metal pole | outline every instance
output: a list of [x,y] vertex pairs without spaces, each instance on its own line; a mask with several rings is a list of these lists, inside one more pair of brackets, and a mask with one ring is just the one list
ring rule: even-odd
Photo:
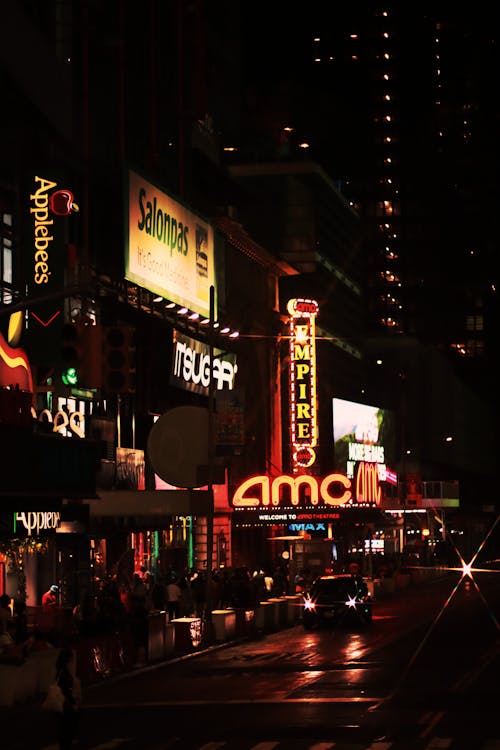
[[208,419],[208,479],[207,483],[208,499],[207,526],[206,584],[206,606],[205,617],[207,638],[212,639],[212,589],[213,541],[214,504],[213,491],[214,445],[213,433],[214,415],[214,389],[213,366],[214,353],[213,338],[215,313],[214,308],[214,288],[213,284],[210,288],[209,329],[209,396]]

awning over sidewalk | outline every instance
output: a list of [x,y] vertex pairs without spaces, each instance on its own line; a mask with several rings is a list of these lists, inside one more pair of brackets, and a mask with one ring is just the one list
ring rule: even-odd
[[90,511],[90,518],[128,517],[157,518],[172,515],[188,516],[193,515],[206,516],[209,509],[210,498],[207,490],[183,490],[133,490],[97,491],[98,499],[89,501]]

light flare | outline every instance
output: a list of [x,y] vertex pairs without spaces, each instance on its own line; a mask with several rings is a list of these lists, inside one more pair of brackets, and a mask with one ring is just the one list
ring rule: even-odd
[[[497,630],[500,631],[500,624],[491,609],[476,581],[473,574],[482,572],[493,573],[500,573],[500,571],[493,570],[489,568],[475,568],[474,563],[498,523],[500,519],[500,515],[498,515],[484,538],[479,545],[470,562],[466,563],[452,539],[450,539],[452,546],[460,561],[460,567],[439,566],[439,570],[450,571],[456,571],[462,574],[456,583],[432,622],[422,640],[411,657],[394,689],[388,697],[389,700],[393,699],[400,689],[409,672],[428,640],[431,634],[455,595],[461,584],[464,579],[471,580],[473,585],[481,600],[484,604]],[[382,701],[368,710],[374,710],[380,706],[384,701]],[[415,569],[426,569],[422,566],[406,566]],[[431,569],[436,569],[432,566],[428,566],[427,569]]]

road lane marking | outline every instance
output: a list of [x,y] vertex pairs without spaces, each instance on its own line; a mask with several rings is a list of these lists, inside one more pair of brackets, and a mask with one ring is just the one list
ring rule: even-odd
[[393,746],[392,742],[379,741],[375,741],[366,749],[369,750],[389,750]]
[[335,747],[335,743],[329,742],[320,742],[313,745],[308,749],[311,750],[329,750],[334,747]]
[[272,741],[270,742],[260,742],[255,745],[250,749],[252,750],[274,750],[275,747],[280,743],[276,741]]

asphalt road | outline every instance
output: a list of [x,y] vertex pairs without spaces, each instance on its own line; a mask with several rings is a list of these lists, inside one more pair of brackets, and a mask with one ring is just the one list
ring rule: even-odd
[[[85,691],[77,745],[82,750],[298,750],[366,750],[390,750],[444,748],[475,750],[500,750],[500,728],[497,717],[499,654],[500,581],[494,573],[477,574],[469,589],[462,584],[455,592],[458,574],[422,587],[410,589],[391,599],[375,601],[373,625],[307,632],[299,625],[257,640],[219,648],[190,658],[154,666],[92,686]],[[35,705],[2,712],[4,750],[57,750],[52,716],[44,715]]]

